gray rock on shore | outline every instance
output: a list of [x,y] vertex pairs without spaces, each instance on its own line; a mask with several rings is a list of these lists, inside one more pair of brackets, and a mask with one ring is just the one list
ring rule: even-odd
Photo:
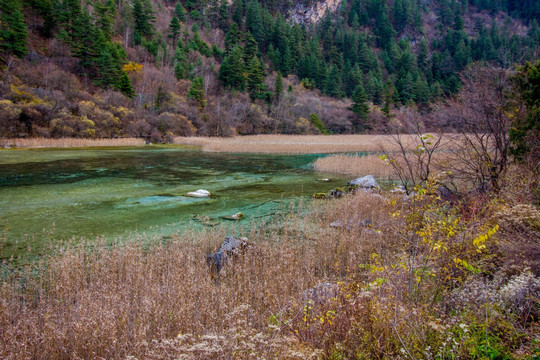
[[379,190],[381,189],[379,185],[375,179],[372,175],[366,175],[368,176],[360,177],[349,182],[349,186],[355,186],[359,188],[372,190],[375,189]]
[[248,250],[256,248],[255,243],[249,242],[247,238],[243,237],[238,239],[233,236],[225,238],[225,239],[218,250],[207,257],[206,261],[211,271],[218,274],[223,268],[225,266],[233,261],[237,258],[244,255]]

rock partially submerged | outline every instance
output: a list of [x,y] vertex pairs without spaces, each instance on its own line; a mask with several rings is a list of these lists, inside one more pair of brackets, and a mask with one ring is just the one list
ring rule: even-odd
[[379,185],[375,179],[372,175],[366,175],[368,176],[360,177],[349,182],[349,186],[352,186],[358,188],[371,190],[375,189],[379,190],[381,189]]
[[335,188],[337,189],[332,189],[328,194],[329,197],[332,198],[340,198],[344,196],[344,190],[340,188]]
[[239,239],[233,236],[225,238],[225,239],[218,250],[208,256],[206,260],[207,264],[212,272],[219,274],[223,267],[230,263],[239,257],[245,255],[249,249],[255,249],[256,247],[254,243],[248,241],[248,239],[244,237],[240,238]]
[[316,193],[312,195],[312,198],[317,199],[335,199],[343,197],[345,194],[345,190],[342,188],[331,189],[328,193]]
[[229,216],[222,216],[223,219],[230,220],[239,220],[243,218],[244,216],[245,215],[241,212],[239,212]]
[[203,189],[199,189],[199,190],[193,192],[189,192],[185,195],[191,197],[196,197],[201,198],[208,197],[212,194],[208,191]]

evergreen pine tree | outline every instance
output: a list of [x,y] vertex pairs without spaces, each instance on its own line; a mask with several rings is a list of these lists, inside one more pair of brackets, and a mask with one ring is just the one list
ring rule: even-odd
[[91,22],[91,18],[87,10],[85,8],[81,13],[78,18],[73,21],[71,51],[72,55],[80,60],[79,64],[87,74],[100,55],[106,43],[103,33]]
[[249,92],[252,99],[261,98],[265,90],[264,83],[264,79],[265,77],[263,67],[260,60],[255,56],[248,61],[247,67],[247,88]]
[[114,30],[117,13],[116,5],[114,1],[108,0],[104,2],[98,0],[94,6],[95,13],[97,18],[96,20],[96,24],[103,33],[107,41],[111,41],[114,35]]
[[287,45],[284,52],[282,57],[281,68],[281,72],[286,75],[291,74],[294,70],[294,60],[289,46]]
[[134,42],[137,46],[143,43],[143,39],[149,40],[154,34],[155,30],[154,24],[155,18],[153,7],[151,0],[134,0],[133,3],[134,34]]
[[174,73],[176,78],[179,79],[184,79],[186,76],[186,69],[185,65],[181,62],[177,62],[174,68]]
[[186,13],[185,9],[180,1],[178,1],[175,7],[175,14],[178,20],[183,23],[186,21]]
[[419,76],[418,76],[416,80],[413,84],[412,91],[412,97],[413,99],[416,103],[425,104],[429,101],[430,90],[426,80]]
[[116,88],[129,98],[133,98],[135,96],[135,92],[133,88],[130,80],[126,72],[122,70],[122,74]]
[[178,39],[180,34],[181,26],[180,22],[176,16],[173,16],[169,25],[169,32],[168,36],[172,41],[173,45],[176,45]]
[[100,55],[96,60],[97,74],[96,78],[94,81],[95,84],[104,88],[115,87],[120,81],[121,75],[121,70],[119,64],[116,59],[112,55],[110,47],[106,46],[102,51]]
[[343,95],[341,77],[339,73],[339,69],[334,65],[331,66],[328,78],[324,91],[328,95],[337,98],[341,98]]
[[424,72],[427,70],[428,66],[428,58],[429,54],[428,50],[428,46],[427,42],[425,38],[423,38],[420,43],[418,52],[417,57],[417,66],[420,70],[420,71]]
[[257,56],[258,52],[258,44],[257,42],[250,32],[245,33],[245,37],[244,44],[245,42],[244,51],[244,57],[247,64],[254,56]]
[[187,58],[185,50],[181,45],[183,44],[180,40],[174,54],[174,58],[175,64],[174,69],[175,77],[178,79],[184,79],[186,76],[187,62]]
[[230,18],[229,11],[229,6],[226,0],[221,0],[220,3],[218,11],[218,27],[226,33],[229,27]]
[[239,90],[244,90],[245,86],[245,76],[244,74],[246,70],[245,65],[243,59],[243,52],[241,48],[236,44],[229,53],[224,59],[221,65],[219,72],[219,78],[225,87],[227,87]]
[[0,49],[8,55],[13,55],[21,57],[28,53],[27,44],[27,29],[22,11],[21,3],[17,0],[0,0]]
[[257,0],[252,0],[247,4],[246,17],[246,30],[249,30],[257,41],[257,42],[261,42],[264,38],[264,33],[262,24],[261,9],[259,4]]
[[281,68],[282,58],[280,51],[277,48],[273,51],[271,60],[272,64],[272,68],[277,71],[278,70]]
[[61,1],[55,1],[53,4],[53,11],[59,27],[58,38],[65,41],[68,45],[72,45],[73,41],[74,32],[74,28],[80,16],[82,11],[80,3],[80,0],[65,0]]
[[276,75],[275,81],[274,84],[274,100],[280,100],[283,94],[283,87],[284,87],[283,83],[283,79],[282,74],[278,71]]
[[196,101],[198,105],[199,109],[203,109],[206,105],[206,102],[204,89],[204,85],[202,77],[198,77],[193,80],[191,85],[187,94],[187,98]]
[[234,0],[233,3],[233,21],[238,25],[236,26],[242,27],[245,10],[245,5],[244,0]]
[[237,24],[238,23],[232,23],[225,37],[225,49],[227,52],[231,50],[234,46],[242,41],[242,34]]
[[363,131],[368,128],[367,123],[367,119],[370,109],[367,96],[365,93],[363,86],[360,83],[355,90],[352,98],[353,104],[351,109],[355,115],[355,119],[353,121],[353,128],[354,132],[359,132]]
[[394,102],[394,101],[396,90],[393,83],[389,78],[385,84],[383,92],[383,106],[381,109],[384,114],[388,117],[390,116],[390,112],[391,106]]

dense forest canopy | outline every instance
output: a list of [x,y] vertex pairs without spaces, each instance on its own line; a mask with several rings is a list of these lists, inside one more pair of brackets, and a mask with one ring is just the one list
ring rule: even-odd
[[460,87],[460,73],[472,62],[481,62],[493,67],[510,68],[538,57],[540,1],[488,0],[343,0],[313,23],[297,23],[289,16],[292,8],[301,8],[308,16],[316,1],[234,0],[181,1],[121,0],[1,0],[0,35],[3,68],[0,137],[53,136],[102,137],[141,136],[157,141],[167,140],[176,135],[224,135],[262,133],[340,133],[384,130],[392,111],[403,106],[415,106],[426,110],[433,101],[457,92]]

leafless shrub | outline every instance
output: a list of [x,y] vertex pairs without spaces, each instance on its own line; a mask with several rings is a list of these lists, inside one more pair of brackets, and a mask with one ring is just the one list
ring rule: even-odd
[[[435,155],[449,145],[450,139],[445,137],[443,133],[430,134],[426,132],[422,118],[419,113],[412,109],[408,109],[401,114],[398,120],[400,125],[395,134],[390,136],[389,145],[384,144],[382,147],[384,154],[383,158],[393,169],[408,194],[417,186],[425,187],[428,180],[439,177],[441,170],[435,161]],[[450,185],[441,181],[440,184],[446,187]],[[394,151],[389,151],[389,148],[398,149]]]

